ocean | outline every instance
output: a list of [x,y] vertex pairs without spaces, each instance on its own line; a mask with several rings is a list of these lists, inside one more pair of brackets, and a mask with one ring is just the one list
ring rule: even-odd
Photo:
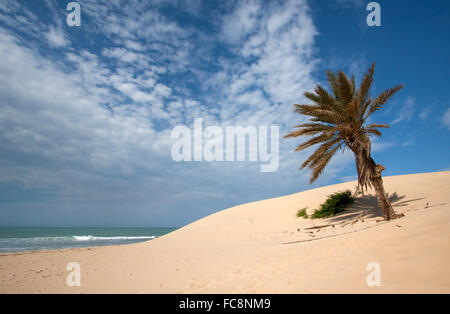
[[0,253],[30,251],[47,250],[103,246],[125,244],[147,241],[171,232],[177,228],[58,228],[54,227],[50,228],[42,227],[0,227]]

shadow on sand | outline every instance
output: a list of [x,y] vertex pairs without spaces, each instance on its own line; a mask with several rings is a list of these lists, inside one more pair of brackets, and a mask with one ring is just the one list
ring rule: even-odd
[[[364,195],[356,198],[354,203],[347,209],[343,213],[329,219],[330,222],[343,222],[348,220],[352,220],[364,217],[366,219],[378,217],[382,217],[382,212],[378,204],[376,195]],[[411,202],[426,198],[420,198],[408,200],[403,200],[407,196],[400,196],[395,192],[388,197],[395,211],[398,207],[407,206]]]

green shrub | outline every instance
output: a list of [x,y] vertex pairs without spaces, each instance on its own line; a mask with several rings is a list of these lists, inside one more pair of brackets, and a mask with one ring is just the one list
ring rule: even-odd
[[306,209],[307,211],[307,207],[303,208],[297,212],[297,216],[298,218],[302,217],[306,219],[308,218],[308,215]]
[[328,196],[326,202],[320,205],[320,209],[316,210],[311,217],[311,219],[326,218],[337,214],[345,210],[346,206],[354,202],[354,198],[350,190],[345,190],[347,191],[339,192],[335,193]]

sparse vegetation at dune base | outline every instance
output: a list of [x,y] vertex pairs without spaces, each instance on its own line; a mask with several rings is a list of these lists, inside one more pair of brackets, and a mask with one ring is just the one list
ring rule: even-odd
[[306,219],[309,218],[307,212],[307,207],[305,207],[301,209],[297,212],[296,217],[297,215],[297,219],[298,218],[302,217]]
[[297,212],[297,217],[302,217],[306,219],[308,218],[315,219],[325,218],[337,215],[339,213],[343,212],[347,206],[352,204],[355,199],[352,194],[350,190],[339,192],[329,195],[325,203],[321,204],[319,209],[315,210],[313,214],[309,217],[307,213],[307,207],[303,208]]

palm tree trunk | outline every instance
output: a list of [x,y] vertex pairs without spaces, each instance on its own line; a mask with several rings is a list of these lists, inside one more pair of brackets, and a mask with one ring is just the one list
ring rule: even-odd
[[381,176],[381,172],[386,168],[378,163],[375,168],[374,174],[372,175],[371,182],[375,190],[379,206],[382,211],[382,214],[385,220],[391,220],[405,216],[402,214],[396,214],[386,194]]
[[370,150],[367,150],[364,146],[358,145],[352,148],[356,158],[356,166],[358,174],[358,185],[363,191],[368,188],[371,184],[376,193],[378,204],[382,212],[382,214],[385,220],[391,220],[405,216],[402,214],[396,214],[390,202],[384,189],[383,181],[380,173],[386,168],[380,164],[376,164],[370,155]]

